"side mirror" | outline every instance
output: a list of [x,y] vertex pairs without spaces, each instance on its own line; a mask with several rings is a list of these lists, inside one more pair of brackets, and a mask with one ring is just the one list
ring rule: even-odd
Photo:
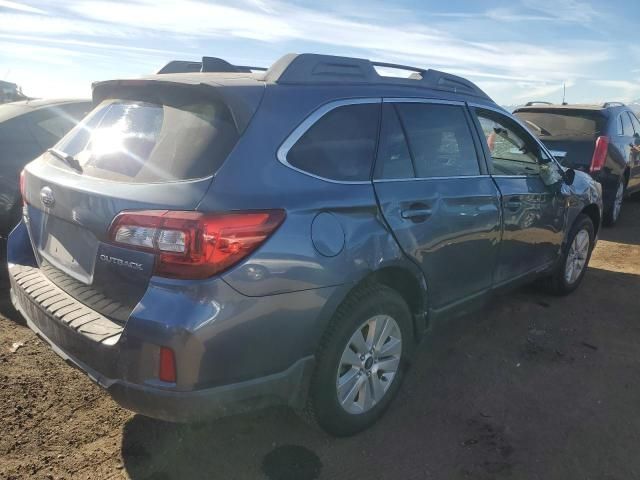
[[564,183],[570,186],[574,183],[575,177],[575,170],[574,170],[570,168],[566,170],[565,170],[563,174]]

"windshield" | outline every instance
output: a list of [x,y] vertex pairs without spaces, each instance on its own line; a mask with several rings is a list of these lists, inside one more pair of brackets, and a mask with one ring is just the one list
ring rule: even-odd
[[601,114],[592,111],[578,110],[556,111],[521,111],[514,113],[534,134],[540,137],[571,136],[598,136],[604,127],[605,119]]
[[[179,105],[170,105],[128,100],[105,100],[91,114],[56,145],[55,149],[77,160],[84,175],[121,182],[150,183],[202,178],[214,174],[235,144],[238,138],[236,127],[226,106],[219,102],[196,102]],[[50,162],[65,163],[53,155],[49,155]]]

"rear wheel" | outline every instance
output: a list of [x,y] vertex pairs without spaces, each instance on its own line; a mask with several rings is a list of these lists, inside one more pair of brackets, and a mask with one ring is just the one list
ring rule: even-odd
[[413,331],[410,311],[406,303],[398,293],[388,287],[374,284],[363,287],[349,296],[337,312],[323,338],[317,358],[317,365],[311,383],[307,414],[329,433],[339,436],[352,435],[372,425],[384,412],[398,391],[407,362],[413,349]]
[[622,205],[624,200],[625,190],[625,181],[621,178],[618,183],[616,190],[616,194],[612,203],[605,213],[604,219],[603,223],[607,226],[612,226],[618,221],[620,214]]
[[593,222],[587,215],[580,214],[577,218],[570,232],[563,250],[563,254],[553,275],[550,287],[551,292],[560,295],[565,295],[576,289],[581,282],[586,271],[594,245],[595,234]]

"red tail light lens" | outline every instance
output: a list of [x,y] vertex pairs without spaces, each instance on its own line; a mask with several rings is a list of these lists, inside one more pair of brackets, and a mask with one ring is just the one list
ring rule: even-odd
[[200,279],[210,277],[227,269],[241,260],[257,249],[268,238],[273,234],[285,218],[284,210],[269,210],[219,214],[205,214],[198,212],[160,211],[147,211],[123,212],[114,219],[109,231],[109,238],[113,243],[158,254],[155,274],[164,277],[187,279]]
[[175,355],[172,349],[162,346],[164,347],[160,347],[159,368],[159,372],[158,376],[161,381],[165,382],[176,383],[176,368]]
[[593,173],[600,171],[603,167],[606,161],[607,156],[608,152],[609,138],[608,136],[599,136],[596,140],[594,153],[592,159],[590,168],[590,172]]
[[20,193],[22,198],[23,204],[24,205],[26,205],[26,191],[25,176],[25,172],[23,169],[20,174],[19,181]]

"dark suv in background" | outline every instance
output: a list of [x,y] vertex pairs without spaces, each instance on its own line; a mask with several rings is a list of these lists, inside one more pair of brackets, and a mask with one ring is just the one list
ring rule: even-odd
[[4,236],[19,222],[21,205],[18,183],[20,173],[26,164],[40,155],[56,143],[77,124],[92,108],[91,100],[67,99],[27,100],[0,105],[0,237]]
[[529,102],[526,106],[516,109],[514,113],[552,152],[559,161],[565,166],[591,174],[602,185],[605,214],[603,220],[606,225],[614,225],[619,217],[625,195],[640,191],[640,123],[633,112],[623,104],[618,102],[609,102],[598,105],[574,105],[568,104],[556,105],[544,102]]
[[[10,235],[8,253],[13,302],[32,328],[60,354],[105,387],[121,405],[150,416],[176,421],[192,421],[279,403],[303,408],[329,432],[345,436],[367,427],[381,415],[396,394],[415,345],[433,321],[481,305],[494,291],[542,277],[555,293],[569,294],[582,280],[601,224],[600,186],[586,174],[562,169],[539,140],[470,81],[439,71],[374,63],[362,59],[305,54],[285,56],[265,72],[244,71],[225,62],[204,62],[200,72],[158,74],[141,79],[100,82],[93,87],[95,109],[51,150],[25,168],[23,178],[24,220]],[[376,67],[403,69],[409,78],[382,76]]]

